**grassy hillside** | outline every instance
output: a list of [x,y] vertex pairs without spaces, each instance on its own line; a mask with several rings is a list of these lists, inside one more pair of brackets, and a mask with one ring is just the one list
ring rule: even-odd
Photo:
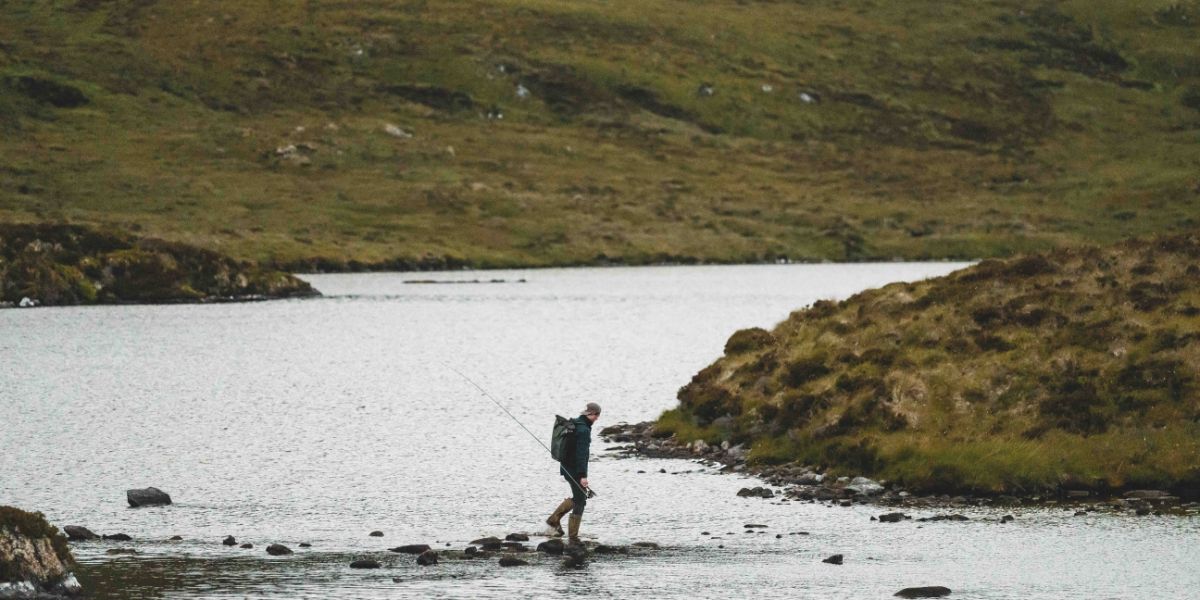
[[680,407],[661,416],[658,427],[687,440],[751,442],[750,460],[764,463],[795,461],[829,467],[838,473],[876,475],[919,489],[1025,493],[1057,488],[1177,487],[1200,493],[1200,234],[1125,242],[1112,247],[1063,249],[1005,260],[989,260],[947,276],[913,284],[897,283],[835,303],[825,301],[793,314],[772,331],[753,329],[736,332],[727,343],[724,356],[679,390]]
[[603,261],[917,258],[998,256],[1085,240],[1104,241],[1196,224],[1200,210],[1200,2],[1071,0],[1065,2],[941,0],[903,2],[656,0],[635,3],[530,0],[474,1],[10,0],[0,12],[0,221],[63,221],[125,228],[250,259],[335,266],[348,262],[440,265],[447,258],[483,265],[537,265]]

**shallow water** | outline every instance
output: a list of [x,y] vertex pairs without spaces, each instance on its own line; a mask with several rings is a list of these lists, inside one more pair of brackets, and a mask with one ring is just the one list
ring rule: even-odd
[[[573,414],[588,400],[606,407],[600,424],[645,420],[672,406],[676,389],[720,354],[725,338],[739,327],[771,325],[814,299],[846,296],[867,287],[950,272],[961,263],[578,269],[473,273],[326,275],[308,277],[326,298],[249,304],[97,307],[0,312],[0,503],[44,512],[56,525],[83,524],[100,533],[128,532],[135,542],[76,544],[81,579],[102,598],[542,596],[583,589],[597,596],[883,598],[912,585],[945,585],[970,598],[1195,597],[1200,559],[1196,518],[1088,516],[1044,509],[1016,512],[1017,522],[999,526],[997,512],[970,510],[971,522],[877,524],[868,520],[878,509],[780,503],[734,496],[749,481],[684,461],[595,459],[591,478],[601,496],[588,507],[583,531],[608,543],[655,541],[664,548],[627,558],[597,558],[584,572],[564,571],[547,559],[525,568],[499,569],[493,561],[457,562],[418,569],[411,556],[386,553],[388,547],[412,542],[460,548],[476,536],[539,531],[540,522],[566,491],[543,449],[447,366],[461,370],[493,394],[538,435],[548,433],[552,413]],[[175,506],[129,510],[123,490],[151,485],[172,493]],[[507,283],[410,285],[409,279],[463,280],[497,278]],[[357,556],[378,557],[385,569],[352,571],[346,565]],[[276,541],[298,551],[293,557],[268,557],[263,548]],[[225,534],[256,545],[251,551],[219,545]],[[136,547],[142,555],[115,558],[104,553],[112,547]],[[768,523],[767,534],[744,534],[743,523]],[[842,567],[820,563],[833,552],[847,555]]]

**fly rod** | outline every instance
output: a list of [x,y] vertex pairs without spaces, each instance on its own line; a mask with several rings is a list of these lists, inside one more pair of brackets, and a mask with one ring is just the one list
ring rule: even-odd
[[[551,452],[550,448],[546,445],[502,404],[497,400],[482,387],[469,377],[457,369],[443,362],[444,366],[458,375],[478,390],[481,394],[492,402],[497,406],[515,422],[531,437],[549,453]],[[563,474],[577,487],[585,492],[590,497],[595,497],[596,493],[589,488],[583,487],[564,467],[562,470]]]

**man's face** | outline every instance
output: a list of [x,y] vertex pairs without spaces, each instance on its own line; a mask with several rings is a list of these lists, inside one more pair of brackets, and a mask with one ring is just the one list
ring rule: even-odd
[[585,416],[589,419],[589,422],[594,424],[599,418],[599,414],[597,413],[590,413]]

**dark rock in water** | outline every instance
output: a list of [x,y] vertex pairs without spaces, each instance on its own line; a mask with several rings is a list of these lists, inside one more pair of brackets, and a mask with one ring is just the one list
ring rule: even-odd
[[951,589],[940,586],[928,586],[926,587],[915,587],[902,589],[893,596],[897,597],[910,599],[917,598],[935,598],[947,596],[951,594]]
[[898,512],[889,513],[883,514],[878,517],[879,522],[892,523],[899,522],[910,517],[902,513]]
[[381,531],[373,531],[368,535],[371,537],[383,537],[384,533]]
[[1015,520],[1015,517],[1012,515],[1004,515],[1001,519],[1000,523],[1007,523]]
[[361,559],[353,561],[350,565],[350,568],[355,569],[377,569],[382,567],[381,563],[372,559]]
[[775,494],[771,489],[759,486],[752,488],[742,488],[736,493],[740,497],[750,497],[773,498]]
[[126,534],[122,533],[118,533],[111,535],[104,535],[103,538],[104,540],[119,541],[132,541],[132,537]]
[[252,543],[245,543],[240,545],[240,548],[245,549],[251,549],[254,547]]
[[563,566],[569,568],[583,568],[586,564],[586,559],[588,554],[586,548],[580,544],[568,544],[565,549],[566,557],[563,562]]
[[768,528],[768,526],[764,524],[746,524],[745,523],[744,528],[748,529],[761,528]]
[[837,565],[842,565],[844,561],[844,558],[842,554],[834,554],[823,560],[822,562],[825,563]]
[[[476,554],[479,550],[474,546],[468,546],[464,551],[464,555],[470,556]],[[539,544],[539,549],[541,547]]]
[[133,548],[114,548],[106,550],[106,554],[113,555],[136,555],[141,553]]
[[918,522],[928,522],[951,521],[968,521],[969,518],[960,514],[951,514],[949,515],[938,515],[930,517],[925,517],[917,519]]
[[853,501],[849,500],[843,500],[839,502],[839,506],[844,507],[850,507],[853,505]]
[[127,490],[127,501],[131,507],[136,507],[162,505],[168,505],[172,504],[172,500],[168,494],[154,487],[150,487],[142,489],[133,489]]
[[1082,516],[1087,516],[1089,513],[1086,511],[1076,511],[1073,515],[1077,517]]
[[1136,509],[1135,514],[1138,516],[1145,516],[1150,514],[1150,508],[1141,507]]
[[392,552],[411,554],[421,554],[432,549],[428,544],[412,544],[408,545],[404,545],[388,549]]
[[271,544],[266,548],[266,552],[273,556],[291,555],[293,551],[287,547],[283,545],[279,544]]
[[222,542],[223,545],[228,546],[233,546],[237,545],[236,539],[232,536],[227,536]]
[[505,567],[526,566],[530,564],[528,562],[514,557],[506,556],[499,559],[499,566]]
[[536,550],[545,553],[555,555],[560,555],[564,553],[565,545],[561,539],[551,539],[537,545]]
[[177,535],[170,537],[169,540],[172,541],[182,541],[184,537]]
[[419,566],[429,566],[438,564],[439,558],[439,554],[435,551],[430,549],[425,551],[418,555],[416,561]]
[[628,554],[628,549],[624,547],[607,545],[605,544],[599,544],[594,547],[592,551],[597,554]]
[[640,548],[653,549],[659,549],[660,546],[657,543],[651,542],[642,541],[633,543],[632,546]]
[[301,548],[308,548],[312,547],[312,544],[308,543],[300,543],[298,546]]
[[505,540],[509,541],[524,542],[529,541],[529,536],[525,534],[521,533],[511,533],[506,536]]
[[503,542],[501,545],[503,550],[514,552],[526,552],[530,550],[523,544],[519,542]]
[[476,539],[469,542],[471,545],[475,545],[480,546],[491,544],[499,544],[503,541],[498,538],[493,536],[488,536],[490,537],[485,537]]
[[82,541],[100,539],[98,535],[89,530],[85,527],[68,525],[63,528],[70,541]]

